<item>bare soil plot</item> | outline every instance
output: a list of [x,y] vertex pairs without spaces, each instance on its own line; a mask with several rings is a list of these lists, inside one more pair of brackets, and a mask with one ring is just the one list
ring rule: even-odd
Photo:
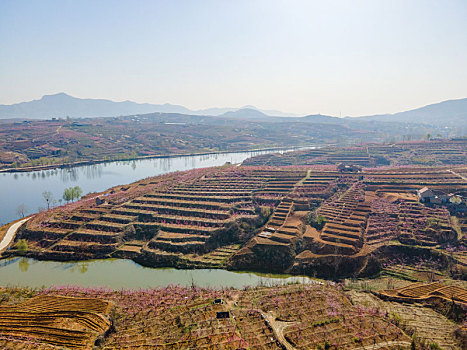
[[401,327],[410,332],[414,332],[415,335],[430,342],[434,342],[443,349],[462,349],[456,338],[455,333],[459,326],[434,310],[421,304],[416,304],[401,303],[392,301],[384,301],[369,293],[353,291],[346,292],[354,304],[359,304],[364,306],[378,309],[390,315],[394,318]]
[[49,345],[74,349],[91,349],[97,338],[107,332],[111,325],[108,315],[110,310],[110,304],[104,300],[85,298],[79,298],[51,295],[39,295],[20,304],[9,306],[0,306],[0,344],[6,348],[13,349],[26,347],[30,345]]

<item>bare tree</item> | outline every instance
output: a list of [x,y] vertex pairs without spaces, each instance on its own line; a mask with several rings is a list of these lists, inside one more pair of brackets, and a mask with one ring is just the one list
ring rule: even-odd
[[53,200],[54,200],[53,193],[49,191],[44,191],[42,194],[43,197],[47,204],[47,210],[51,209],[50,208],[50,205]]
[[25,214],[27,210],[27,209],[23,202],[22,204],[19,205],[16,209],[16,214],[22,218],[24,218]]

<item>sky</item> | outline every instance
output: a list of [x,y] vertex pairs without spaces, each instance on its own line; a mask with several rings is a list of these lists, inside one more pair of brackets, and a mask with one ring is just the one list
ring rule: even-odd
[[445,100],[467,97],[467,0],[439,0],[338,1],[286,0],[186,0],[137,0],[133,1],[109,0],[0,0],[0,104],[10,104],[37,99],[46,94],[62,92],[81,98],[103,98],[117,101],[130,100],[138,102],[179,104],[192,109],[253,105],[259,108],[280,110],[301,115],[318,113],[339,116],[354,116],[398,112]]

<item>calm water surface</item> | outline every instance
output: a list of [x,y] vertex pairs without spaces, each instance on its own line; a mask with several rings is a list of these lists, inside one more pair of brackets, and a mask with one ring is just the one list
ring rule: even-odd
[[201,287],[228,287],[241,288],[245,286],[270,285],[284,284],[293,282],[308,283],[317,282],[307,277],[266,274],[260,274],[211,269],[187,270],[179,270],[172,268],[148,268],[137,264],[130,260],[120,259],[112,259],[75,262],[63,262],[41,261],[20,257],[0,260],[0,286],[15,286],[44,287],[67,285],[90,287],[106,287],[114,289],[131,288],[137,288],[164,287],[170,284],[177,284],[190,287],[193,283]]
[[65,188],[78,185],[82,188],[84,193],[103,191],[113,186],[127,184],[147,177],[154,176],[170,172],[222,165],[227,162],[238,163],[250,157],[261,154],[276,152],[285,152],[286,150],[243,152],[161,158],[103,163],[66,169],[57,169],[23,173],[0,173],[0,225],[20,218],[17,209],[23,203],[26,207],[26,214],[37,212],[40,207],[46,207],[46,203],[42,196],[43,191],[51,191],[58,204]]

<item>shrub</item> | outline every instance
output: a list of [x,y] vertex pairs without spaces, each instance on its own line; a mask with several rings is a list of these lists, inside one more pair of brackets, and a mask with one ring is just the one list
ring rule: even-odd
[[261,217],[266,218],[267,218],[271,215],[272,211],[271,207],[266,206],[262,206],[261,209],[260,213]]
[[318,215],[314,212],[311,212],[308,216],[307,221],[309,225],[317,229],[317,230],[321,230],[324,226],[326,222],[326,218],[322,215]]
[[19,239],[16,245],[18,254],[22,255],[26,253],[28,249],[28,245],[26,240],[24,239]]

